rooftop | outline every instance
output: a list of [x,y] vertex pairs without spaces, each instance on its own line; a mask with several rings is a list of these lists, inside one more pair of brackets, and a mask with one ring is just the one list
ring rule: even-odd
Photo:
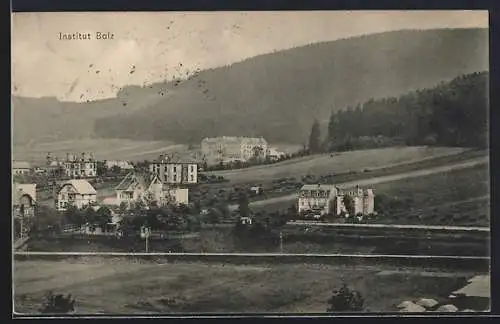
[[146,177],[143,175],[137,174],[133,172],[129,172],[123,179],[115,188],[115,190],[125,190],[129,189],[131,185],[135,183],[139,184],[144,187],[142,188],[147,188],[147,184]]
[[31,164],[29,162],[23,161],[12,161],[12,169],[29,169],[31,168]]
[[197,160],[189,156],[168,155],[164,156],[159,156],[154,162],[158,163],[175,164],[198,164]]
[[319,184],[306,184],[301,187],[301,190],[331,190],[335,189],[335,185]]
[[62,186],[68,185],[72,185],[76,190],[79,194],[97,194],[96,190],[93,187],[89,182],[83,179],[72,179],[62,183]]
[[205,138],[201,141],[204,142],[213,142],[228,141],[244,143],[243,142],[250,144],[267,144],[267,141],[262,137],[247,137],[227,136],[221,136],[219,137]]

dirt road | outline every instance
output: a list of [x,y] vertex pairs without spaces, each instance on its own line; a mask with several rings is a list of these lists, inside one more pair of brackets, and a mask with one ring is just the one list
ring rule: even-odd
[[[480,158],[468,160],[470,161],[425,169],[404,173],[391,175],[358,180],[344,183],[338,183],[337,186],[342,187],[352,187],[358,185],[362,187],[371,186],[381,183],[426,176],[434,174],[467,168],[473,167],[479,165],[488,163],[488,157]],[[289,195],[251,202],[249,206],[259,207],[293,200],[298,197],[295,193]],[[237,209],[239,205],[230,205],[229,208],[231,211]]]

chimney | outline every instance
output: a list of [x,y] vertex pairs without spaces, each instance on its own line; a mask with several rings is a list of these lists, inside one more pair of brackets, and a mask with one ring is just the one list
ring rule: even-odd
[[66,161],[69,161],[70,159],[70,154],[68,153],[66,153]]
[[85,161],[85,154],[83,151],[81,154],[81,161]]

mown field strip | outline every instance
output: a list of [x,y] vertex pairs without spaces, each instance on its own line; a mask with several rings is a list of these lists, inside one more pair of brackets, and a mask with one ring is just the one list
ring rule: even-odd
[[166,253],[162,252],[142,253],[110,252],[34,252],[14,252],[14,255],[19,256],[66,256],[70,257],[77,256],[100,256],[133,257],[142,257],[146,256],[150,257],[157,256],[180,256],[213,257],[279,257],[283,258],[290,257],[297,257],[328,258],[333,258],[337,257],[344,258],[370,258],[375,259],[379,258],[386,259],[445,259],[455,260],[459,259],[468,260],[489,260],[490,257],[449,255],[445,256],[433,255],[413,255],[383,254],[317,254],[313,253],[309,254],[266,253]]

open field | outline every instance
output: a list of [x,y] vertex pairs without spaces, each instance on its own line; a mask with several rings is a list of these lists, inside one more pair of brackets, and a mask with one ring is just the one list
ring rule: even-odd
[[15,310],[20,313],[34,313],[41,304],[44,293],[49,290],[59,293],[71,293],[77,300],[76,309],[78,313],[111,313],[120,314],[143,313],[193,313],[216,312],[222,313],[235,312],[246,313],[255,312],[325,312],[331,291],[345,283],[361,292],[365,299],[366,312],[395,311],[394,306],[402,301],[425,297],[445,301],[452,291],[464,285],[465,281],[476,274],[470,271],[447,271],[436,269],[408,268],[398,268],[391,266],[359,266],[309,264],[256,264],[248,265],[188,263],[184,262],[169,263],[115,259],[94,259],[90,260],[81,259],[58,261],[15,261],[14,269]]
[[159,154],[170,151],[186,151],[185,145],[176,145],[167,141],[136,141],[121,139],[83,139],[79,140],[63,141],[36,144],[36,146],[13,146],[13,159],[31,161],[39,163],[45,162],[47,152],[51,152],[55,157],[64,158],[66,153],[77,152],[93,152],[96,159],[103,160],[141,160],[157,158]]
[[441,225],[490,226],[490,185],[488,169],[486,165],[479,165],[474,167],[416,178],[401,180],[394,182],[382,183],[375,186],[376,193],[398,200],[401,204],[391,209],[387,215],[378,221],[383,223]]
[[[379,192],[377,188],[384,183],[392,183],[400,181],[412,181],[417,178],[424,177],[430,177],[436,174],[453,172],[457,172],[448,177],[452,180],[454,176],[463,170],[471,168],[478,168],[483,176],[488,175],[488,161],[487,157],[470,159],[459,163],[448,164],[425,168],[418,168],[415,170],[404,172],[398,172],[394,173],[393,168],[386,168],[380,176],[375,175],[371,173],[346,177],[347,182],[331,182],[339,186],[348,187],[357,185],[364,187],[370,187],[376,189],[376,196]],[[290,205],[296,198],[296,190],[291,194],[251,202],[250,205],[256,208],[268,208],[272,207],[274,209]],[[229,209],[236,209],[238,205],[231,205]],[[468,185],[461,183],[454,183],[455,186]],[[426,190],[424,184],[421,190]]]
[[363,150],[303,157],[274,164],[257,166],[244,169],[208,172],[209,175],[223,176],[233,182],[255,182],[290,177],[295,177],[309,174],[316,175],[326,175],[331,173],[358,172],[362,172],[366,169],[371,169],[385,167],[393,167],[399,165],[446,156],[455,155],[468,150],[460,148],[436,147],[398,147],[396,148],[388,148],[368,150]]

